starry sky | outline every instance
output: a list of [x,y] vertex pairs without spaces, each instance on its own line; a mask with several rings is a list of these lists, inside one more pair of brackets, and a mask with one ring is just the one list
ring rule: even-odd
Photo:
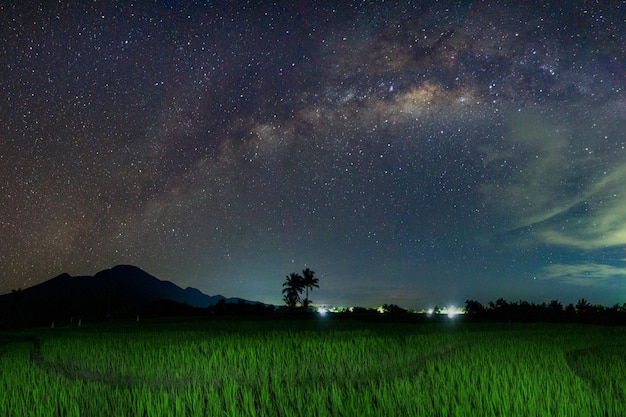
[[580,297],[604,306],[626,302],[626,1],[514,2],[476,1],[329,1],[317,2],[197,1],[1,2],[0,16],[0,293],[28,287],[64,272],[86,276],[118,264],[134,264],[157,277],[214,294],[282,304],[282,284],[287,274],[311,267],[321,282],[310,296],[316,304],[374,306],[390,302],[410,309],[462,303],[467,299],[575,303]]

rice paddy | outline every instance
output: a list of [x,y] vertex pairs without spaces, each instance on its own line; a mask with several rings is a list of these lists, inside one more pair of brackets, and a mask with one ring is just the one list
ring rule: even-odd
[[214,320],[187,322],[108,323],[0,334],[0,416],[355,416],[620,416],[626,401],[626,328],[565,324],[481,324],[456,321],[416,324],[366,323],[343,320],[323,319],[270,321]]

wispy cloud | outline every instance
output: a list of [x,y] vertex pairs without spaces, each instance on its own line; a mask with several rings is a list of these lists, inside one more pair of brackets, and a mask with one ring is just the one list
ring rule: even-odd
[[584,197],[588,204],[588,208],[583,215],[573,221],[564,222],[540,232],[539,236],[547,243],[566,246],[570,246],[582,249],[594,249],[626,245],[626,192],[626,165],[623,165],[601,180],[591,186]]
[[498,207],[506,217],[507,229],[512,230],[536,224],[552,218],[576,206],[581,200],[578,187],[578,178],[582,173],[572,168],[573,162],[567,152],[570,145],[570,133],[565,129],[543,119],[533,112],[522,112],[510,118],[509,131],[500,145],[483,148],[485,162],[491,169],[495,169],[499,174],[495,181],[482,186],[481,190],[487,199],[489,204]]
[[510,130],[500,149],[484,149],[486,162],[491,168],[504,170],[505,175],[482,187],[483,194],[492,206],[498,208],[508,231],[532,226],[536,238],[543,243],[587,250],[626,245],[626,161],[615,157],[615,153],[596,155],[592,145],[588,147],[584,144],[595,144],[599,137],[587,137],[588,132],[569,132],[559,127],[558,122],[548,121],[531,112],[511,119]]
[[606,285],[609,280],[620,279],[626,280],[626,267],[618,267],[610,265],[595,263],[588,263],[586,264],[554,264],[543,268],[540,275],[540,279],[549,280],[553,280],[572,285],[588,287],[602,287]]

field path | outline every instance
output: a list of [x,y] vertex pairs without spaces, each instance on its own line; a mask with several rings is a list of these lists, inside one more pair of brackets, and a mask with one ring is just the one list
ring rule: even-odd
[[[45,358],[42,352],[40,339],[30,336],[27,341],[33,344],[30,356],[31,362],[41,369],[51,374],[57,374],[69,379],[78,379],[106,384],[112,386],[130,387],[140,385],[152,388],[186,387],[192,384],[196,385],[207,384],[206,381],[198,381],[193,378],[172,380],[165,379],[159,380],[131,377],[121,377],[103,373],[93,372],[82,368],[77,364],[71,362],[62,364],[53,363]],[[355,388],[367,385],[374,381],[385,378],[410,377],[418,377],[419,372],[430,362],[439,361],[452,354],[472,344],[471,342],[464,342],[440,348],[429,354],[423,355],[417,355],[404,361],[400,364],[395,361],[391,361],[381,370],[374,371],[366,369],[358,372],[351,378],[344,383]],[[242,376],[232,376],[238,384],[256,388],[254,383],[247,380]],[[217,388],[223,386],[224,382],[216,379],[208,383],[212,384]],[[337,383],[337,380],[324,380],[320,379],[314,382],[322,384]],[[307,378],[308,383],[313,382]]]
[[[610,376],[616,377],[615,373],[619,373],[626,365],[623,354],[626,350],[626,344],[615,344],[611,345],[600,345],[587,347],[566,352],[565,356],[569,367],[576,375],[585,381],[598,393],[606,393],[608,386],[616,383]],[[615,385],[612,389],[608,390],[615,399],[623,402],[626,398],[626,391],[623,386]],[[588,369],[590,365],[589,358],[592,357],[597,369]]]
[[194,381],[170,381],[164,380],[160,381],[148,380],[130,377],[116,377],[111,375],[92,372],[69,364],[64,366],[52,363],[44,358],[41,349],[41,344],[38,338],[32,338],[28,340],[33,343],[33,349],[30,356],[31,361],[39,368],[48,372],[59,374],[69,379],[79,379],[107,384],[114,386],[131,386],[141,384],[150,387],[182,387],[190,384]]

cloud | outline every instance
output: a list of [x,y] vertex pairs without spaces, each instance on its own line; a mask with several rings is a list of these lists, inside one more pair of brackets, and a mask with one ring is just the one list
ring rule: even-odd
[[501,143],[493,143],[482,148],[486,165],[496,173],[494,180],[481,186],[481,190],[489,203],[505,215],[505,226],[509,231],[543,222],[569,210],[580,202],[581,197],[576,189],[568,184],[578,183],[579,170],[574,169],[573,162],[568,157],[567,151],[570,145],[570,133],[555,122],[551,122],[532,111],[525,111],[513,115],[509,123],[509,128]]
[[622,165],[612,173],[607,175],[601,180],[589,187],[589,191],[580,197],[585,201],[585,210],[578,216],[541,231],[538,236],[545,242],[551,244],[574,247],[582,249],[594,249],[626,245],[626,200],[624,192],[624,185],[626,181],[626,165]]
[[626,267],[618,267],[610,265],[593,263],[587,264],[554,264],[543,268],[540,274],[540,279],[547,280],[553,280],[572,285],[588,287],[602,287],[606,286],[607,282],[616,279],[626,279]]
[[[626,181],[626,163],[615,150],[607,146],[605,136],[582,129],[578,131],[574,113],[549,120],[533,112],[527,111],[511,118],[508,132],[499,146],[492,144],[482,149],[486,166],[498,174],[494,180],[483,185],[481,190],[486,200],[497,212],[508,231],[524,228],[532,228],[535,238],[542,243],[588,250],[626,245],[626,193],[624,193]],[[623,120],[618,117],[612,124],[623,125]]]

